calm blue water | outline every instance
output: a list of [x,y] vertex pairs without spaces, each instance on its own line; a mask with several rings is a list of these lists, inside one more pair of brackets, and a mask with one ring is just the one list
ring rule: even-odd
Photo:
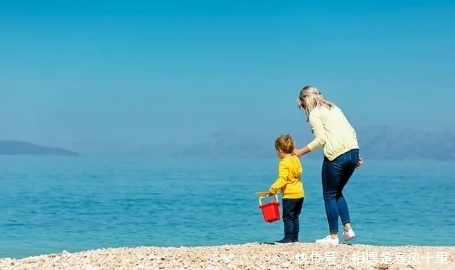
[[[58,157],[0,157],[0,257],[19,257],[65,251],[71,252],[106,247],[151,245],[166,246],[214,245],[276,240],[282,238],[282,221],[270,225],[264,222],[254,192],[266,190],[275,179],[277,160],[225,160],[114,158],[86,157],[64,158]],[[356,243],[380,245],[455,245],[455,238],[451,237],[455,224],[455,167],[453,163],[429,162],[390,162],[366,160],[364,166],[354,175],[345,192],[350,208],[353,225],[357,235]],[[322,199],[319,173],[321,161],[303,159],[306,196],[301,222],[301,241],[312,241],[327,234],[328,228]]]

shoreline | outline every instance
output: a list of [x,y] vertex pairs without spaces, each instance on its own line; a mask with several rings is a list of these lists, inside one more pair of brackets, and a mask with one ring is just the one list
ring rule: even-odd
[[342,244],[335,246],[331,246],[312,243],[301,243],[282,245],[274,245],[258,243],[247,243],[239,245],[205,246],[189,247],[165,247],[143,246],[123,248],[103,248],[72,253],[66,252],[48,254],[17,259],[11,258],[0,258],[0,269],[19,269],[23,270],[32,269],[68,269],[75,270],[79,269],[90,270],[119,269],[258,269],[290,269],[376,269],[387,270],[392,269],[455,270],[455,246],[377,246],[357,244]]

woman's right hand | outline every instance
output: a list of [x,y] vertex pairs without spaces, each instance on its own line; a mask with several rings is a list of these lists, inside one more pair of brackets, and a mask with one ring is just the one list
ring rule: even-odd
[[302,156],[302,149],[295,148],[292,153],[292,154],[297,156],[298,157]]

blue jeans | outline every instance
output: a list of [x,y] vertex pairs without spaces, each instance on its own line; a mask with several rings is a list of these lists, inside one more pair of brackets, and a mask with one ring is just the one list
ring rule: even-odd
[[282,199],[282,206],[283,210],[282,217],[284,224],[284,239],[291,241],[298,241],[299,229],[299,215],[301,214],[304,198],[300,198],[298,199]]
[[343,224],[350,223],[350,219],[348,207],[346,200],[343,195],[343,190],[356,168],[356,165],[359,159],[359,149],[353,149],[343,154],[342,154],[332,161],[330,161],[326,158],[324,158],[322,169],[322,179],[323,195],[325,204],[325,208],[330,231],[332,233],[338,233],[338,217],[340,217]]

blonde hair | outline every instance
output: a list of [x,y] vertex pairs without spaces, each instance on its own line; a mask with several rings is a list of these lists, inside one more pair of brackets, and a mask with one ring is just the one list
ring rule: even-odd
[[325,99],[319,91],[318,89],[312,86],[305,86],[300,92],[299,96],[297,100],[298,107],[305,112],[307,123],[309,120],[309,116],[311,112],[314,108],[324,106],[330,109],[335,106],[335,104]]
[[295,146],[293,138],[288,134],[284,135],[282,135],[277,138],[275,142],[275,148],[280,150],[287,154],[292,154],[295,148]]

